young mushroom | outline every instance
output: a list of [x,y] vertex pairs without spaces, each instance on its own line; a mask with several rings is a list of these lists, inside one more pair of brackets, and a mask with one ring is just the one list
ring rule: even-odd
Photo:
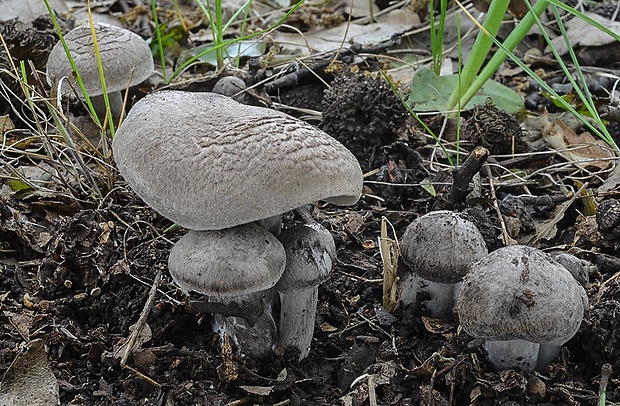
[[404,305],[409,304],[419,299],[418,293],[424,292],[430,297],[424,304],[432,317],[450,317],[461,281],[473,263],[482,258],[488,253],[483,237],[474,224],[459,214],[454,212],[442,210],[428,213],[414,220],[407,228],[400,241],[401,247],[401,257],[406,265],[410,268],[411,272],[403,277],[401,300]]
[[170,253],[168,262],[170,274],[177,285],[186,290],[194,291],[208,296],[209,300],[224,305],[224,313],[227,306],[244,309],[244,317],[233,316],[229,317],[216,316],[216,327],[221,335],[226,334],[233,338],[243,353],[256,358],[261,357],[271,352],[276,340],[276,328],[271,313],[272,298],[271,289],[279,280],[284,270],[286,259],[284,248],[277,238],[256,224],[246,224],[224,230],[216,231],[189,231],[174,245]]
[[276,285],[276,289],[279,293],[281,306],[280,312],[278,345],[283,348],[296,347],[300,352],[300,360],[308,355],[313,337],[318,297],[318,286],[328,278],[332,270],[332,265],[336,255],[336,248],[332,235],[324,227],[317,223],[303,225],[296,225],[288,228],[280,234],[279,239],[283,244],[286,254],[286,266],[283,275]]
[[[147,43],[139,36],[131,31],[119,27],[101,23],[94,23],[94,29],[99,49],[101,62],[103,69],[111,113],[114,118],[118,119],[122,111],[123,103],[122,91],[129,87],[140,83],[149,78],[154,69],[152,53]],[[90,99],[99,118],[103,120],[106,113],[102,86],[90,25],[81,25],[68,32],[64,37],[68,49]],[[62,78],[74,79],[74,72],[61,42],[58,42],[52,49],[47,61],[47,75],[50,85],[58,86]],[[76,85],[77,92],[81,95],[81,89]],[[56,89],[60,93],[62,89]]]
[[527,372],[544,369],[558,353],[561,346],[577,332],[583,318],[587,300],[585,291],[567,270],[547,254],[537,249],[526,246],[515,245],[500,248],[473,265],[469,273],[465,276],[456,307],[463,330],[473,337],[484,339],[484,347],[490,362],[498,371],[517,367]]

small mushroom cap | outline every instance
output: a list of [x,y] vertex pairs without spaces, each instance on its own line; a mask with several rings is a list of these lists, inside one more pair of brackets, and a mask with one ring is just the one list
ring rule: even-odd
[[564,252],[553,252],[549,254],[555,259],[555,260],[566,268],[581,286],[584,286],[588,283],[589,277],[587,262],[588,261],[582,260],[571,254]]
[[400,241],[402,259],[416,274],[427,280],[440,283],[458,283],[468,271],[472,264],[487,255],[488,251],[482,235],[474,224],[457,213],[450,211],[443,210],[428,213],[414,220],[407,228]]
[[288,228],[281,233],[278,238],[282,243],[286,252],[286,268],[276,287],[279,292],[287,293],[309,289],[317,286],[326,280],[331,273],[334,260],[336,256],[336,249],[333,237],[325,228],[317,224],[309,225],[296,225]]
[[171,250],[168,262],[170,274],[177,285],[184,289],[216,297],[234,297],[272,288],[280,278],[284,270],[286,259],[284,248],[277,238],[256,224],[246,224],[236,227],[219,231],[190,231],[177,242]]
[[362,174],[359,164],[353,154],[340,143],[319,129],[283,113],[264,108],[242,105],[227,97],[211,93],[196,93],[177,91],[162,91],[147,96],[136,103],[116,133],[112,144],[116,163],[125,180],[144,201],[165,217],[189,229],[206,230],[222,229],[270,217],[318,200],[323,200],[342,205],[354,204],[360,197],[362,189]]
[[501,248],[493,252],[474,265],[464,279],[456,307],[462,327],[470,336],[492,340],[506,340],[521,339],[542,344],[561,345],[567,341],[577,332],[584,315],[584,300],[585,292],[569,272],[547,254],[537,249],[526,246],[515,245]]
[[[153,57],[148,44],[138,35],[126,29],[102,23],[94,23],[95,31],[105,78],[107,92],[111,93],[123,90],[129,85],[139,84],[149,78],[154,69]],[[64,37],[69,50],[89,96],[98,96],[103,94],[90,25],[81,25],[68,32]],[[73,78],[73,70],[61,42],[57,42],[48,57],[47,68],[48,79],[56,83],[63,77]],[[81,93],[80,88],[76,87],[77,91]]]

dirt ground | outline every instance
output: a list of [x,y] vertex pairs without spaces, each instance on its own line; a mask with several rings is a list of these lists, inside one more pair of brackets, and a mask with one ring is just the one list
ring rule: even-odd
[[[466,151],[479,144],[491,151],[489,170],[480,170],[480,189],[466,200],[450,188],[456,176],[417,122],[411,118],[382,76],[368,74],[377,71],[378,59],[368,54],[363,64],[343,52],[340,70],[317,69],[317,75],[300,76],[293,85],[256,87],[247,102],[257,105],[266,99],[323,113],[319,126],[354,152],[367,176],[363,196],[356,205],[344,208],[320,202],[311,207],[312,216],[332,233],[337,245],[337,259],[331,279],[321,286],[311,355],[299,362],[297,353],[279,349],[264,359],[246,357],[212,331],[212,314],[188,312],[185,305],[190,299],[172,282],[167,270],[168,252],[185,231],[144,205],[113,167],[102,169],[93,158],[86,161],[103,193],[98,199],[73,176],[75,166],[58,175],[58,162],[68,159],[66,154],[47,158],[44,139],[33,136],[10,106],[16,104],[0,98],[0,108],[13,119],[18,129],[4,133],[5,145],[20,141],[18,148],[2,150],[3,173],[14,175],[19,167],[40,168],[56,176],[40,177],[42,187],[18,187],[3,175],[0,211],[0,372],[4,375],[28,342],[42,338],[49,365],[57,381],[61,405],[528,405],[596,405],[600,398],[601,372],[611,366],[611,376],[602,377],[608,402],[620,402],[619,380],[620,282],[620,209],[618,185],[597,193],[612,171],[597,176],[569,165],[558,172],[545,171],[565,163],[565,158],[536,143],[518,124],[524,120],[485,106],[464,113],[467,129],[462,136]],[[447,320],[431,319],[421,303],[398,307],[390,313],[383,306],[383,264],[378,247],[382,218],[389,220],[399,238],[413,219],[440,208],[466,212],[481,230],[490,251],[503,246],[502,225],[518,241],[543,249],[569,251],[592,264],[585,287],[590,302],[580,329],[545,371],[526,373],[516,370],[497,372],[486,362],[481,343],[460,329],[456,316]],[[121,361],[132,326],[138,322],[156,276],[160,275],[159,290],[147,312],[146,326],[123,367]],[[15,45],[29,39],[43,55],[54,42],[49,23],[42,23],[24,38],[15,33]],[[511,84],[530,100],[530,112],[559,111],[546,100],[528,95],[527,77],[516,75]],[[218,77],[197,70],[189,72],[194,80],[175,85],[182,90],[210,91]],[[498,166],[528,177],[526,185],[501,181]],[[243,69],[246,82],[257,82],[265,70]],[[284,227],[303,221],[295,212],[284,214]],[[594,197],[577,193],[576,177],[589,184],[582,191],[594,191]],[[443,127],[441,116],[424,118],[431,129]],[[540,225],[552,223],[554,232],[541,236]],[[609,130],[619,143],[617,123],[609,122]],[[421,186],[427,180],[436,185],[434,195]],[[76,102],[70,107],[76,115],[84,114]],[[401,277],[409,271],[401,261],[398,271]],[[599,207],[597,214],[586,214],[593,204]],[[516,145],[516,157],[503,156]],[[13,33],[4,23],[3,37]],[[17,86],[5,76],[0,76],[10,86]],[[450,137],[454,122],[447,122]]]

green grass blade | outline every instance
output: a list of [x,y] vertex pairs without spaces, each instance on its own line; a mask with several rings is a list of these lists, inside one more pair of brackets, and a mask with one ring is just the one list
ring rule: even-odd
[[[164,83],[168,83],[167,78],[166,66],[164,50],[163,41],[162,43],[161,27],[159,23],[156,5],[156,0],[151,0],[151,5],[154,22],[155,26],[155,30],[158,43],[158,49],[160,56],[160,62],[162,66],[162,71]],[[175,0],[175,5],[177,1]]]
[[[585,126],[597,136],[606,142],[619,153],[618,147],[609,134],[603,123],[599,121],[600,129],[597,128],[587,120],[568,103],[562,98],[543,80],[539,77],[526,65],[513,54],[510,49],[506,48],[505,45],[494,39],[494,41],[500,49],[494,57],[501,53],[503,54],[504,58],[508,57],[516,64],[523,69],[526,74],[535,80],[542,89],[556,99],[561,104],[563,108],[575,115]],[[536,23],[541,25],[541,32],[543,27],[538,17],[537,7],[541,3],[545,3],[545,1],[538,1],[534,6],[526,2],[530,8],[530,11],[526,17],[534,14],[536,15]],[[480,79],[478,78],[474,83]]]
[[85,101],[92,116],[97,125],[101,128],[102,124],[95,110],[89,97],[84,84],[77,68],[69,50],[57,20],[48,0],[43,0],[48,11],[50,17],[54,26],[56,32],[63,47],[73,71],[75,72],[78,85],[84,97]]
[[[259,36],[267,34],[275,29],[286,21],[288,17],[305,3],[305,0],[302,0],[296,4],[275,23],[271,26],[265,29],[257,31],[257,32],[250,34],[226,41],[223,41],[220,45],[215,45],[211,48],[197,54],[187,60],[176,69],[172,76],[172,79],[176,77],[190,65],[209,53],[213,52],[218,49],[225,47],[231,44],[255,38]],[[196,1],[200,3],[200,0]]]
[[[538,18],[545,10],[548,4],[547,0],[539,0],[517,25],[502,44],[494,38],[488,37],[497,45],[501,47],[494,55],[477,77],[471,83],[461,98],[461,105],[465,106],[487,81],[491,79],[493,75],[506,58],[523,39],[527,34]],[[453,109],[456,104],[452,104]]]
[[[509,1],[492,1],[487,12],[486,16],[474,43],[472,50],[467,60],[460,76],[460,88],[465,89],[469,87],[480,70],[485,60],[489,53],[495,37],[501,25],[508,6]],[[453,110],[461,97],[457,88],[454,90],[447,103],[447,110]],[[464,103],[461,99],[461,105],[466,105],[468,100]],[[475,21],[472,15],[469,16]]]

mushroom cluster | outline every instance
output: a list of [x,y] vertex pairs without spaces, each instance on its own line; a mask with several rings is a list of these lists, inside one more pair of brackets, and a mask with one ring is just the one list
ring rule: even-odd
[[[272,287],[278,283],[282,297],[282,319],[279,327],[285,331],[279,342],[286,346],[297,346],[305,357],[312,335],[316,302],[312,289],[329,273],[335,250],[330,233],[307,227],[283,232],[279,237],[282,243],[269,232],[251,223],[268,224],[275,234],[280,230],[280,214],[320,199],[339,205],[352,205],[359,199],[362,189],[362,173],[358,162],[349,150],[327,134],[304,122],[282,113],[268,109],[244,105],[219,94],[176,91],[162,91],[146,96],[135,104],[116,133],[112,146],[117,167],[129,185],[147,204],[164,216],[191,231],[177,242],[168,260],[171,276],[181,288],[206,294],[210,299],[221,303],[233,301],[249,306],[257,316],[250,324],[237,318],[219,322],[220,331],[233,335],[243,352],[252,356],[261,356],[273,349],[275,325],[271,312]],[[304,272],[314,272],[313,280],[303,280]],[[292,289],[301,289],[310,293],[288,294]],[[304,311],[308,318],[296,316]],[[297,305],[297,298],[307,304]]]
[[498,370],[518,367],[527,372],[544,369],[558,353],[561,346],[571,338],[579,329],[588,301],[585,291],[566,268],[547,254],[533,247],[515,245],[501,248],[493,252],[474,265],[464,279],[456,307],[463,330],[473,337],[484,339],[484,347],[490,362]]

